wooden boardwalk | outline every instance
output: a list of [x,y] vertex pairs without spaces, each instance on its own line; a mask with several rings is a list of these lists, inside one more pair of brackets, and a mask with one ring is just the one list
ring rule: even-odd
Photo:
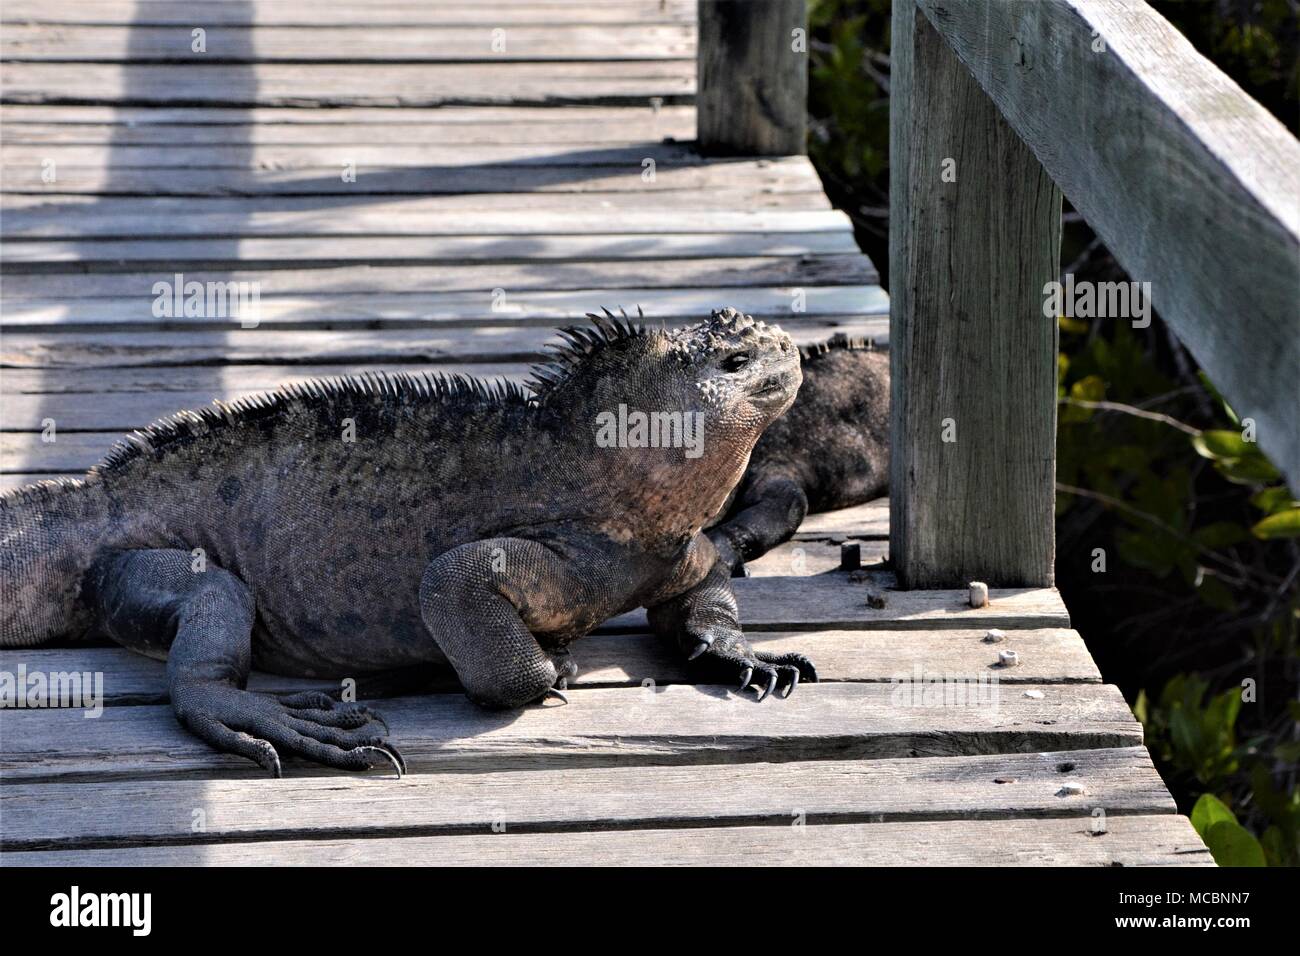
[[[174,410],[259,391],[295,379],[372,369],[437,369],[520,379],[556,329],[601,306],[637,306],[672,325],[728,303],[777,322],[806,344],[840,331],[886,341],[888,301],[806,157],[707,159],[695,153],[695,3],[691,0],[360,2],[334,7],[291,0],[180,3],[114,0],[10,0],[5,4],[2,126],[3,210],[0,480],[6,486],[87,469],[121,433]],[[892,583],[878,568],[863,582],[837,571],[840,541],[860,540],[868,567],[887,553],[887,501],[843,512],[810,517],[798,538],[758,561],[737,588],[747,631],[763,649],[800,648],[816,660],[824,682],[758,705],[723,688],[692,685],[690,671],[646,635],[643,611],[617,618],[580,643],[572,704],[505,715],[480,711],[444,681],[429,695],[381,702],[412,774],[339,775],[290,760],[282,781],[207,747],[180,728],[167,705],[161,665],[114,648],[0,652],[0,671],[101,673],[105,710],[94,720],[75,709],[0,710],[0,838],[5,864],[542,863],[1207,864],[1213,861],[1153,770],[1139,726],[1116,687],[1104,684],[1054,589],[994,590],[989,608],[970,609],[965,591],[887,591],[884,609],[867,607],[866,591]],[[159,316],[155,283],[255,282],[260,298],[256,328],[231,315]],[[912,682],[941,678],[968,694],[960,700],[902,694]],[[275,694],[317,684],[256,674],[251,687]],[[1000,649],[1017,650],[1019,666],[996,668]],[[206,53],[192,53],[194,26],[204,24]],[[989,627],[1007,631],[1004,644],[985,642]]]

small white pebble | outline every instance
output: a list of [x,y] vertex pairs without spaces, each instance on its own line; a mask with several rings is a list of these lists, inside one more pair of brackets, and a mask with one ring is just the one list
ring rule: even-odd
[[987,584],[983,582],[971,582],[969,586],[969,602],[971,607],[976,608],[982,608],[988,606],[989,600],[989,594]]
[[984,636],[984,641],[990,643],[998,643],[1004,640],[1006,636],[1004,631],[997,629],[989,629]]
[[1035,699],[1044,699],[1044,693],[1040,690],[1033,689],[1024,691],[1024,697]]
[[1066,783],[1061,786],[1059,793],[1062,795],[1080,795],[1084,793],[1085,789],[1083,785],[1076,783]]
[[1018,653],[1013,650],[1003,650],[999,652],[999,663],[1005,667],[1012,667],[1018,665]]

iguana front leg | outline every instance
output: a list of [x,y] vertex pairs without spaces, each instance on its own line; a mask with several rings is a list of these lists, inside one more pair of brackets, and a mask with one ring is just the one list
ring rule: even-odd
[[676,577],[676,594],[672,585],[667,590],[672,595],[648,604],[648,615],[651,626],[659,635],[676,643],[706,674],[719,680],[738,681],[740,691],[755,685],[760,702],[780,687],[784,696],[789,696],[802,680],[816,683],[816,669],[809,659],[799,653],[773,654],[754,650],[745,638],[740,626],[737,603],[730,584],[730,570],[707,537],[701,534],[696,537]]
[[167,656],[167,681],[173,707],[180,722],[214,748],[249,758],[279,778],[281,774],[280,752],[296,754],[331,767],[354,770],[371,768],[377,757],[390,761],[400,774],[405,768],[402,758],[379,731],[382,719],[363,705],[339,703],[323,693],[309,692],[277,698],[244,690],[250,669],[254,601],[245,582],[209,561],[202,572],[193,570],[189,551],[158,549],[116,552],[106,555],[91,569],[88,594],[102,629],[120,644],[150,656]]
[[783,477],[756,483],[746,489],[740,503],[745,507],[731,518],[707,530],[706,534],[716,547],[722,560],[728,565],[733,576],[745,576],[744,563],[759,557],[793,537],[806,516],[809,505],[803,488],[794,480]]
[[573,566],[573,561],[531,540],[497,537],[456,547],[435,559],[424,572],[420,592],[420,606],[425,625],[455,671],[471,700],[484,706],[513,708],[537,702],[563,688],[577,671],[565,650],[548,653],[537,641],[533,633],[582,632],[600,621],[594,614],[590,620],[575,620],[573,608],[591,608],[601,602]]

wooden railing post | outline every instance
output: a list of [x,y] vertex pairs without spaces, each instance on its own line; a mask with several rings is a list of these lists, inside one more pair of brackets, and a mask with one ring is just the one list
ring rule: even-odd
[[1053,581],[1057,321],[1044,315],[1044,286],[1059,277],[1061,193],[1044,170],[912,0],[894,0],[892,27],[891,96],[890,348],[892,372],[891,557],[902,587],[959,587],[976,578],[997,586],[1045,586]]
[[793,155],[805,153],[807,80],[807,24],[805,0],[699,0],[697,135],[700,150],[716,154],[755,155]]

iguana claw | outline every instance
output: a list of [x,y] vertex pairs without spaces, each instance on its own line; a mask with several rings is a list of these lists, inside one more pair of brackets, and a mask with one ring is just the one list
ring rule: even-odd
[[700,641],[698,645],[688,654],[687,659],[690,660],[695,660],[708,651],[711,645],[708,641]]
[[709,645],[709,654],[703,662],[719,678],[726,679],[726,674],[739,675],[738,693],[754,687],[756,691],[756,701],[763,701],[777,691],[782,698],[786,698],[803,682],[817,682],[816,669],[807,658],[797,653],[775,654],[751,650],[748,645],[727,647],[725,641]]
[[540,698],[539,703],[543,703],[547,700],[553,697],[560,700],[565,705],[569,704],[569,700],[566,694],[561,690],[555,687],[551,687]]
[[391,762],[400,780],[406,771],[405,761],[397,750],[389,745],[364,745],[352,749],[354,753],[374,752],[381,754]]

